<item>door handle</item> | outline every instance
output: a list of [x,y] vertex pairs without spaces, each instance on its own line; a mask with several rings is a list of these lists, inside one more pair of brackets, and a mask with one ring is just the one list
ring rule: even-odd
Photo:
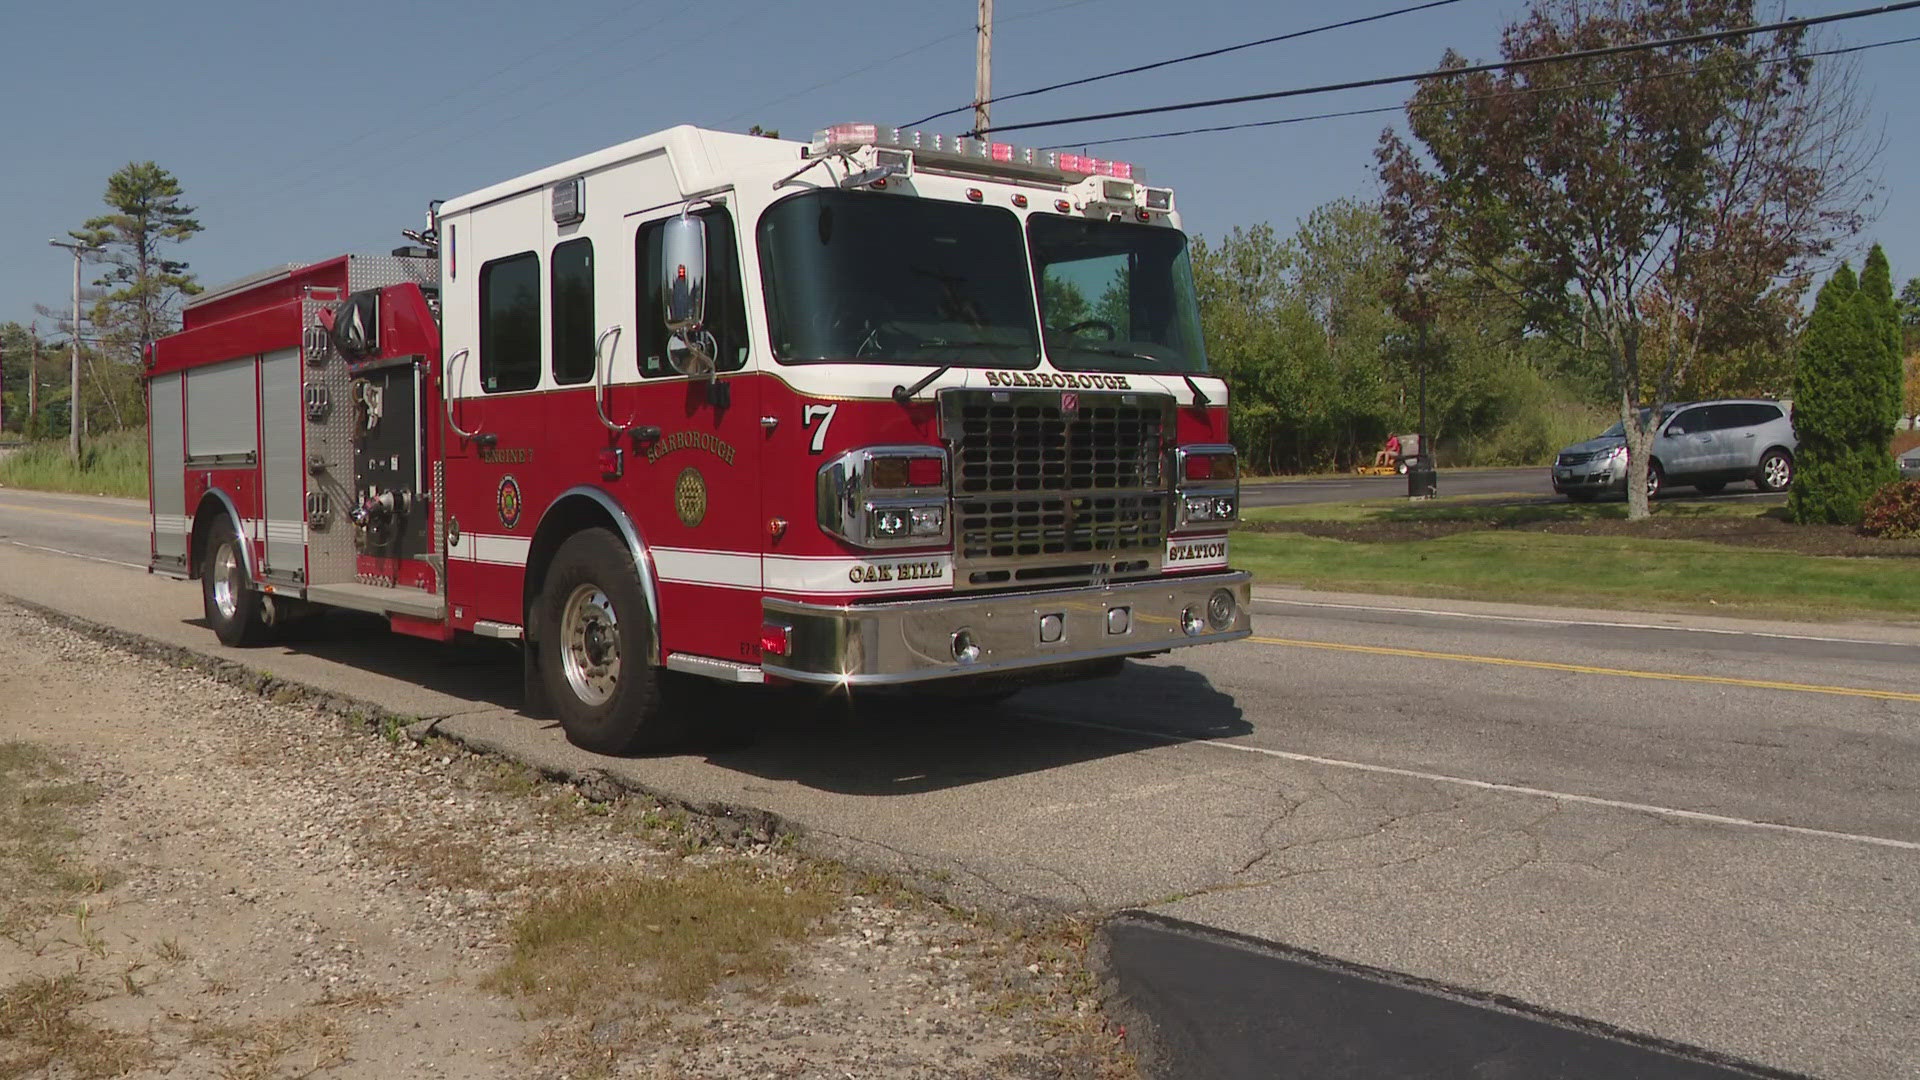
[[464,348],[452,354],[443,365],[441,388],[448,426],[463,440],[473,440],[478,433],[478,428],[471,432],[460,428],[455,418],[454,373],[458,369],[454,365],[470,355],[470,350]]
[[606,365],[602,364],[603,346],[609,337],[613,338],[616,344],[623,328],[618,324],[614,324],[603,330],[595,342],[593,357],[595,368],[595,402],[598,418],[606,429],[615,433],[625,433],[628,429],[626,425],[613,423],[608,417],[605,404],[606,374]]
[[1747,432],[1743,434],[1743,438],[1752,439],[1756,437],[1756,432]]

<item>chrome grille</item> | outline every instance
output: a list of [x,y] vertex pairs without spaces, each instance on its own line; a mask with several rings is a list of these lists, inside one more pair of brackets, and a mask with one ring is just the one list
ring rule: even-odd
[[1164,456],[1163,433],[1171,428],[1171,399],[1144,395],[1080,392],[1077,412],[1063,415],[1060,407],[1062,391],[1020,391],[982,392],[957,391],[942,395],[946,435],[954,454],[954,489],[957,495],[1043,491],[1123,490],[1161,487]]
[[991,560],[1052,558],[1056,556],[1125,553],[1156,545],[1165,537],[1168,496],[1161,493],[1128,493],[1042,494],[988,498],[956,499],[956,526],[962,563],[974,563]]
[[1558,456],[1557,465],[1562,466],[1570,466],[1583,464],[1599,455],[1592,453],[1580,453],[1562,453]]
[[1162,563],[1172,508],[1164,470],[1173,429],[1173,401],[1164,395],[1077,392],[1077,408],[1062,411],[1062,390],[952,390],[940,394],[943,429],[952,460],[956,587],[973,588],[1053,582],[1067,583],[1156,573]]

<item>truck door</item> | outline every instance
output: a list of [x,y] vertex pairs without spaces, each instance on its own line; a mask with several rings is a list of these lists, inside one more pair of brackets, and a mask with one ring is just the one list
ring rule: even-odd
[[757,663],[765,524],[761,512],[758,477],[762,432],[758,380],[747,375],[750,346],[742,283],[740,236],[728,207],[712,204],[694,213],[706,223],[708,270],[703,344],[713,351],[716,371],[711,380],[679,375],[668,361],[670,339],[663,318],[662,232],[679,207],[634,217],[625,256],[635,285],[625,305],[632,318],[616,346],[613,369],[627,385],[610,389],[607,408],[616,424],[643,429],[625,444],[626,464],[617,490],[650,547],[660,591],[663,654],[679,652],[745,663]]
[[542,497],[552,498],[551,484],[537,474],[548,425],[541,397],[546,384],[544,344],[547,316],[545,271],[548,261],[541,201],[527,198],[458,215],[443,223],[443,365],[447,523],[447,590],[454,626],[468,629],[477,619],[519,625],[523,617],[521,600],[526,561]]

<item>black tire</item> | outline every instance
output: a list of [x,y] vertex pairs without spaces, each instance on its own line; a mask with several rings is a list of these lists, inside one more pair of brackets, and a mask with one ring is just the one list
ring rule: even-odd
[[539,598],[535,620],[540,673],[551,708],[572,744],[593,752],[615,755],[667,746],[685,735],[685,710],[667,708],[660,674],[649,662],[652,641],[651,616],[630,550],[608,530],[588,529],[565,540],[555,554]]
[[211,527],[206,540],[201,569],[204,617],[222,644],[232,647],[246,647],[262,644],[272,637],[272,628],[267,621],[262,594],[253,589],[247,573],[242,541],[232,520],[223,514]]
[[1757,489],[1762,492],[1775,494],[1786,491],[1790,488],[1794,475],[1794,464],[1792,455],[1782,448],[1772,448],[1762,457],[1755,481]]
[[1699,493],[1711,495],[1720,493],[1727,486],[1725,481],[1696,482],[1694,486]]
[[1648,462],[1646,486],[1646,497],[1650,502],[1659,496],[1664,488],[1664,471],[1657,459]]

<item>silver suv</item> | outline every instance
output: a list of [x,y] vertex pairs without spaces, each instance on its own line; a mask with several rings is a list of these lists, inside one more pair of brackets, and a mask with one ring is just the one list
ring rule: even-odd
[[[1650,498],[1669,485],[1688,485],[1708,494],[1718,492],[1730,482],[1751,481],[1763,492],[1783,492],[1791,485],[1797,443],[1787,406],[1780,402],[1755,399],[1714,401],[1663,406],[1651,449],[1647,483]],[[1575,501],[1589,501],[1603,494],[1625,494],[1627,466],[1623,424],[1617,423],[1593,439],[1563,449],[1550,470],[1554,490]]]

